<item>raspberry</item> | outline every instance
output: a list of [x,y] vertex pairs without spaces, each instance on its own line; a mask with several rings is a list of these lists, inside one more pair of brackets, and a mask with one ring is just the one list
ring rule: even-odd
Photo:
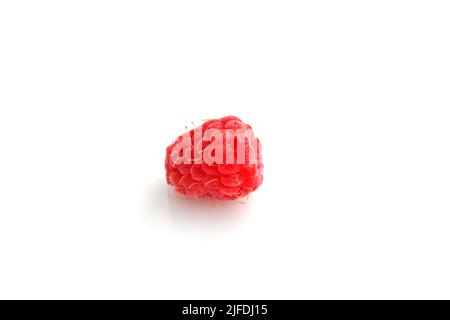
[[[263,164],[261,154],[261,145],[258,138],[254,137],[251,126],[241,121],[238,117],[228,116],[220,119],[208,120],[201,126],[192,130],[177,138],[175,142],[167,147],[165,163],[167,183],[173,187],[178,193],[193,198],[210,197],[225,200],[232,200],[246,196],[257,189],[263,183]],[[213,137],[207,136],[209,132],[215,133]],[[185,146],[180,153],[181,146]],[[234,132],[234,136],[228,136]],[[212,162],[210,158],[215,158]]]

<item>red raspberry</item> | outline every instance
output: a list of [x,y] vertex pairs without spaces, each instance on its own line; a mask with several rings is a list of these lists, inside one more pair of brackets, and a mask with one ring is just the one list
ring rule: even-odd
[[[165,165],[167,183],[173,187],[180,194],[194,198],[211,197],[223,200],[232,200],[243,197],[256,190],[263,183],[263,164],[261,154],[261,146],[258,138],[254,137],[251,126],[242,122],[238,117],[228,116],[223,118],[206,121],[201,127],[192,130],[181,136],[173,143],[167,147]],[[212,149],[212,143],[217,142],[216,146],[220,146],[220,140],[210,139],[204,134],[214,128],[214,132],[223,136],[223,159],[218,154],[213,163],[206,160],[205,152],[208,148]],[[227,132],[240,132],[246,133],[227,140]],[[177,151],[184,140],[186,146],[190,147],[186,153]],[[199,153],[195,154],[197,142]],[[201,132],[200,136],[195,136],[195,132]],[[215,156],[217,151],[213,151],[210,155]],[[244,150],[245,156],[240,155]]]

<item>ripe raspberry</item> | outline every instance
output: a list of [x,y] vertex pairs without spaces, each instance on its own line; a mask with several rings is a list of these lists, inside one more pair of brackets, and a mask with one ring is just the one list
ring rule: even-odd
[[[263,183],[263,164],[261,154],[261,146],[258,138],[254,137],[251,126],[242,122],[238,117],[228,116],[223,118],[206,121],[201,127],[192,130],[181,136],[173,143],[167,147],[165,163],[167,183],[173,187],[178,193],[193,198],[211,197],[223,200],[232,200],[243,197],[256,190]],[[204,133],[212,131],[223,136],[223,154],[217,153],[219,149],[211,152],[212,157],[217,156],[214,162],[206,160],[207,149],[212,150],[212,144],[216,142],[216,146],[221,146],[220,140],[216,136],[212,139]],[[245,132],[244,135],[233,136],[232,139],[227,139],[229,132]],[[184,141],[188,149],[178,150]],[[200,151],[196,155],[195,150]],[[195,133],[201,132],[200,136]]]

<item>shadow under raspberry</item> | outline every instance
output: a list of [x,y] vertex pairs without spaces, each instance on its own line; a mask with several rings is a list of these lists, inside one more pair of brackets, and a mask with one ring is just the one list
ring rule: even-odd
[[245,218],[247,212],[250,208],[251,204],[251,199],[244,199],[232,201],[223,201],[210,198],[193,199],[179,195],[170,187],[165,184],[163,180],[154,184],[150,190],[149,198],[150,202],[146,216],[153,222],[164,223],[169,223],[174,226],[188,230],[210,230],[212,231],[225,230],[239,224],[240,220]]

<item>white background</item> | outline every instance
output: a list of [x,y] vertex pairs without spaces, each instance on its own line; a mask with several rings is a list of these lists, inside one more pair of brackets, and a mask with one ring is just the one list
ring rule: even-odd
[[[450,298],[450,147],[450,3],[446,1],[236,1],[2,1],[0,5],[0,298],[110,298],[207,299],[422,298]],[[233,113],[252,125],[262,142],[265,167],[265,184],[245,203],[188,202],[167,191],[164,172],[165,147],[194,121],[225,116]]]

